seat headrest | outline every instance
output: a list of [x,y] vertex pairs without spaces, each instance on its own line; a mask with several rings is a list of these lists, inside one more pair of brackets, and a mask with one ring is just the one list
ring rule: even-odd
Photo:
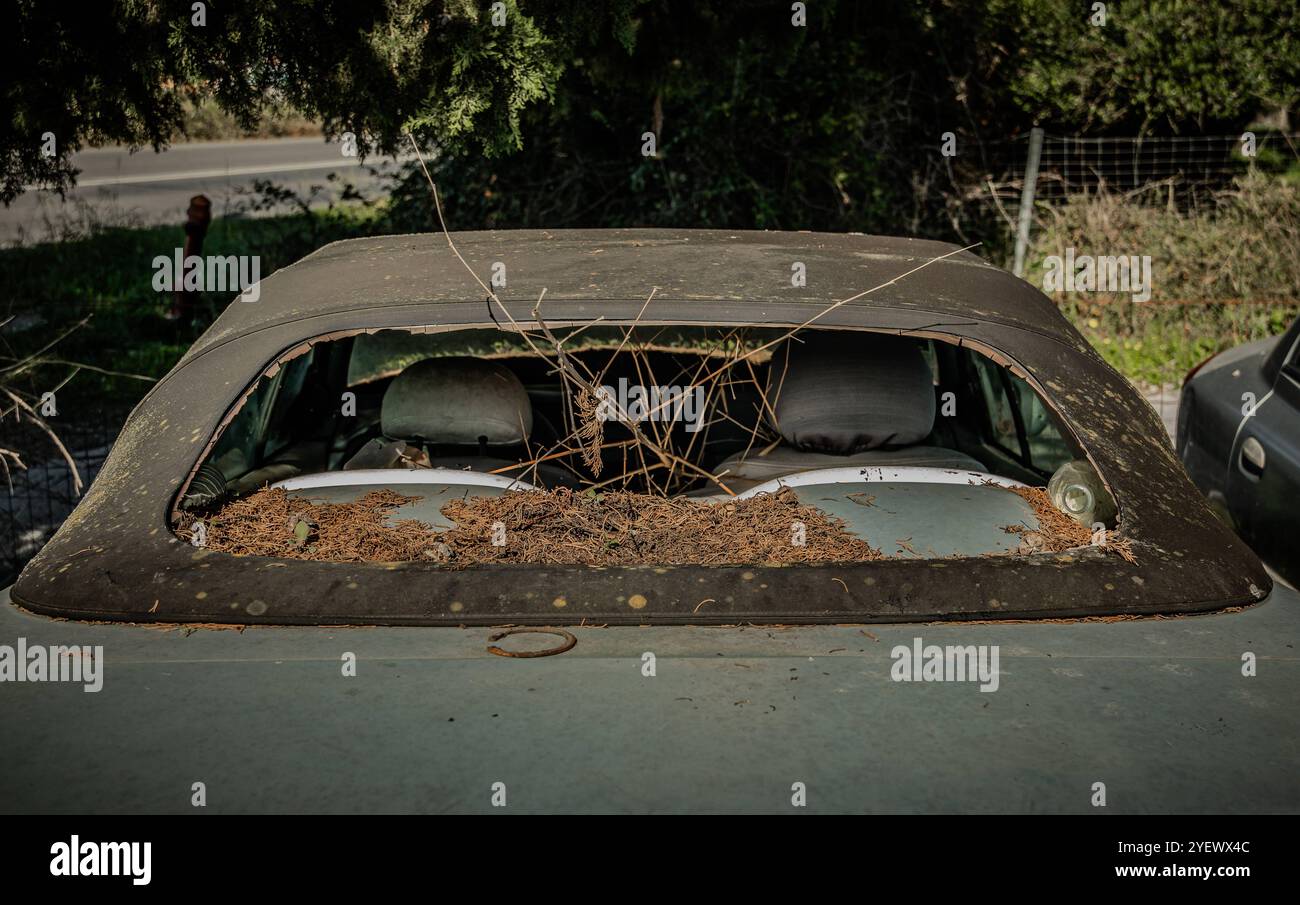
[[886,445],[917,444],[931,433],[936,415],[932,372],[916,340],[877,333],[809,331],[785,341],[774,353],[769,372],[767,394],[776,414],[776,428],[788,444],[800,449],[845,455]]
[[382,400],[381,428],[384,435],[393,439],[425,441],[438,444],[478,444],[483,437],[487,445],[503,446],[521,444],[530,435],[533,422],[531,404],[524,386],[514,373],[499,363],[468,357],[426,359],[408,366],[389,385]]

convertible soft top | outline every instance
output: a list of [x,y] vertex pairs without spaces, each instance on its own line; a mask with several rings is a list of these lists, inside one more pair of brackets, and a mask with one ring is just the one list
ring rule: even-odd
[[[845,234],[626,229],[480,232],[455,233],[455,247],[486,284],[496,263],[504,265],[507,286],[496,294],[506,303],[518,303],[511,315],[524,321],[545,287],[548,315],[559,301],[594,303],[633,302],[639,307],[654,287],[656,303],[740,302],[744,322],[765,323],[770,306],[798,306],[804,317],[855,293],[886,282],[934,257],[952,256],[850,304],[863,307],[922,310],[958,320],[993,323],[1040,332],[1085,351],[1087,344],[1044,296],[969,252],[942,242]],[[263,280],[259,302],[231,304],[184,360],[237,337],[292,321],[376,309],[396,311],[413,306],[484,301],[484,291],[452,253],[443,234],[421,234],[334,242]],[[806,286],[792,287],[792,267],[797,261],[806,267]]]
[[[262,281],[259,302],[235,301],[133,412],[87,497],[20,577],[12,597],[33,610],[62,616],[150,621],[409,624],[850,622],[1100,615],[1204,611],[1255,602],[1268,594],[1272,582],[1254,555],[1212,514],[1174,456],[1157,415],[1128,382],[1105,363],[1041,292],[966,251],[902,276],[956,247],[928,241],[804,233],[644,230],[557,231],[455,233],[456,248],[486,283],[499,261],[507,278],[498,294],[514,319],[524,324],[544,287],[546,319],[553,324],[632,323],[654,287],[642,324],[797,326],[846,297],[881,287],[818,318],[818,327],[903,333],[970,345],[1024,375],[1074,434],[1115,496],[1135,564],[1100,549],[1017,557],[880,561],[803,566],[547,567],[493,565],[452,572],[431,564],[329,563],[232,556],[188,546],[167,527],[174,502],[232,407],[278,357],[317,338],[376,328],[509,326],[438,233],[336,242]],[[791,286],[794,264],[806,267],[806,287]]]

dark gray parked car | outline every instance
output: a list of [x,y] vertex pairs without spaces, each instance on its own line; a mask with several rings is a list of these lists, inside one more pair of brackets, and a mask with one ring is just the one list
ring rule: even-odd
[[1299,318],[1283,335],[1241,345],[1207,360],[1189,374],[1182,389],[1176,441],[1179,454],[1190,475],[1219,513],[1269,565],[1294,585],[1300,584],[1300,322]]

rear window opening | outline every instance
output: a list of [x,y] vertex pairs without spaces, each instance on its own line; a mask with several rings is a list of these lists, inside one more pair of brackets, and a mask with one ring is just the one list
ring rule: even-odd
[[[455,569],[502,563],[628,565],[805,563],[1052,553],[1089,545],[1118,519],[1107,490],[1075,439],[1025,379],[977,350],[931,338],[846,330],[698,327],[641,325],[631,330],[598,324],[554,330],[551,338],[482,328],[449,331],[381,330],[318,340],[275,363],[232,412],[178,501],[174,528],[189,542],[230,554],[338,561],[419,561]],[[1127,548],[1112,535],[1106,547],[1128,558]]]

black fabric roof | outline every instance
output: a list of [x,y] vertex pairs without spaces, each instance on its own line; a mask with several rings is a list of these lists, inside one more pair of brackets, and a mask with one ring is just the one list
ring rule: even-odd
[[[484,283],[490,283],[494,262],[504,264],[508,284],[496,294],[524,318],[544,288],[547,301],[644,301],[653,287],[657,301],[734,301],[759,306],[768,303],[803,305],[815,310],[886,282],[932,258],[956,252],[897,283],[882,288],[851,304],[862,306],[920,309],[960,319],[971,318],[1039,331],[1076,345],[1080,340],[1047,298],[1010,274],[953,245],[933,241],[839,234],[647,229],[465,232],[454,234],[455,246]],[[412,305],[483,300],[483,290],[454,255],[442,233],[349,240],[333,243],[264,279],[260,301],[232,303],[190,353],[275,324],[369,308],[393,309]],[[806,286],[792,287],[792,264],[805,264]]]

